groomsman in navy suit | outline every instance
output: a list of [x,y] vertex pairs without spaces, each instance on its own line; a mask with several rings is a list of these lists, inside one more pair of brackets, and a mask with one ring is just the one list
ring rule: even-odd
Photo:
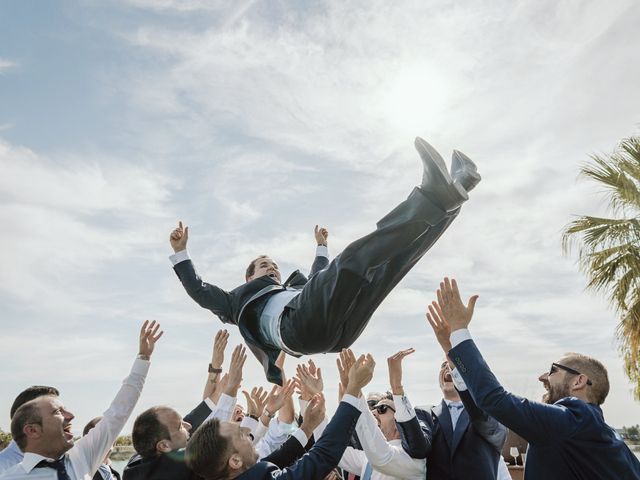
[[433,303],[429,320],[437,335],[449,330],[452,347],[448,355],[465,382],[477,406],[529,442],[525,472],[526,480],[623,480],[640,479],[640,463],[613,428],[605,423],[601,407],[609,391],[609,383],[606,369],[597,359],[576,353],[569,353],[551,364],[550,369],[539,377],[546,390],[542,402],[535,402],[505,391],[487,365],[467,329],[472,317],[477,297],[472,295],[466,306],[462,302],[456,281],[445,278],[437,292],[438,301]]
[[[498,472],[498,466],[501,459],[500,453],[506,439],[507,429],[494,418],[490,417],[475,404],[463,380],[450,360],[444,360],[439,373],[439,385],[443,395],[441,403],[428,410],[415,409],[427,442],[432,434],[431,448],[427,457],[427,479],[432,480],[450,480],[467,478],[472,471],[474,480],[496,480]],[[449,337],[450,332],[445,331],[436,336],[446,355],[451,347]],[[399,423],[399,430],[404,441],[405,433]],[[428,319],[432,315],[427,313]]]

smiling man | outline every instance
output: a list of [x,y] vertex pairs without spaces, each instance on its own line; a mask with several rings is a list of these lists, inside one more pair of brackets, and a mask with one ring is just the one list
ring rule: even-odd
[[316,226],[315,233],[318,248],[309,280],[297,270],[283,283],[278,266],[269,256],[260,256],[251,262],[245,276],[246,283],[230,291],[202,281],[187,253],[188,229],[180,223],[170,234],[170,243],[175,253],[170,257],[175,271],[188,294],[202,307],[210,310],[224,322],[237,325],[247,344],[262,364],[269,381],[282,385],[282,375],[275,362],[281,350],[294,356],[319,353],[338,352],[355,342],[382,301],[446,230],[458,214],[470,191],[481,181],[475,164],[462,153],[454,151],[450,174],[439,152],[418,136],[414,143],[422,159],[423,173],[421,184],[412,191],[408,198],[378,222],[376,230],[351,244],[335,259],[329,262],[326,246],[328,232]]
[[438,302],[434,302],[431,323],[438,336],[451,332],[450,337],[452,347],[448,354],[479,407],[529,442],[525,472],[526,480],[640,480],[640,463],[613,428],[605,423],[601,407],[609,391],[607,371],[600,361],[585,355],[570,352],[552,364],[550,369],[539,377],[546,390],[542,403],[529,400],[505,391],[486,364],[467,328],[472,318],[477,296],[472,296],[466,306],[462,303],[456,281],[445,278],[437,293]]
[[59,397],[52,395],[41,396],[22,405],[14,414],[11,424],[11,430],[13,438],[24,454],[23,460],[0,476],[2,480],[34,479],[51,480],[90,480],[97,470],[128,419],[140,396],[149,367],[155,344],[162,334],[158,332],[159,324],[147,322],[143,324],[140,334],[138,355],[129,374],[100,422],[85,436],[75,443],[72,431],[74,415],[66,408]]

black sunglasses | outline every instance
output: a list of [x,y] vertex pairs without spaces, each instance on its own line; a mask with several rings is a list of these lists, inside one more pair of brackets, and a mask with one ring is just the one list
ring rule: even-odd
[[367,404],[370,410],[374,408],[377,404],[377,401],[373,399],[369,400],[367,400]]
[[387,411],[388,410],[392,410],[395,414],[396,410],[394,408],[385,404],[381,404],[374,407],[378,414],[382,415],[386,413]]
[[[571,368],[554,362],[555,363],[552,363],[548,374],[549,376],[558,371],[558,369],[561,369],[575,375],[582,375],[582,373],[576,370]],[[589,379],[587,379],[587,385],[592,386],[592,381]]]

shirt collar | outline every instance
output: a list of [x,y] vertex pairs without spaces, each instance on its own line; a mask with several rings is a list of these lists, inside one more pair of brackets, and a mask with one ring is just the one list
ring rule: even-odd
[[463,405],[461,401],[453,401],[445,399],[443,399],[447,406],[448,407],[455,406],[459,406]]
[[21,464],[26,473],[30,473],[40,461],[44,460],[49,461],[54,461],[54,459],[30,452],[26,452],[22,461]]

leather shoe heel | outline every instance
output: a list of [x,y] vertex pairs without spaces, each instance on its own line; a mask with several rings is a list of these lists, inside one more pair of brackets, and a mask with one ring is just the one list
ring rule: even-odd
[[452,178],[460,183],[467,192],[471,191],[481,180],[481,177],[474,162],[470,158],[460,151],[454,150],[452,155],[451,174]]

